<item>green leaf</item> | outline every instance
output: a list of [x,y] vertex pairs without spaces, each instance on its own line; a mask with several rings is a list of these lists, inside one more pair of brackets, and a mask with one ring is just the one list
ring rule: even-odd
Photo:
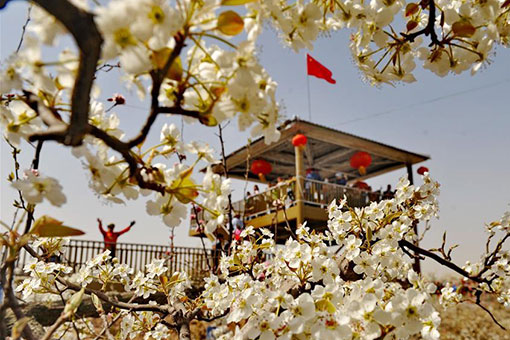
[[57,220],[49,216],[45,215],[36,220],[32,229],[29,233],[43,237],[60,237],[77,236],[85,234],[83,231],[70,227],[63,225],[63,222]]
[[321,300],[320,300],[315,303],[316,307],[319,311],[326,311],[331,314],[335,313],[336,311],[336,307],[327,299],[323,299]]

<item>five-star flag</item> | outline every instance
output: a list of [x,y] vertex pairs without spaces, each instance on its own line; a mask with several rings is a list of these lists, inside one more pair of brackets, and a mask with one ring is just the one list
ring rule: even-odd
[[332,72],[327,68],[321,64],[316,60],[308,54],[307,55],[307,74],[310,75],[314,76],[318,78],[323,79],[332,84],[336,84],[336,79],[335,81],[332,77]]

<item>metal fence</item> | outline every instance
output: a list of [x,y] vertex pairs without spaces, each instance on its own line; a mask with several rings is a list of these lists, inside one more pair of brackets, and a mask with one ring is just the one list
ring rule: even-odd
[[[145,271],[147,265],[154,259],[165,259],[168,268],[170,273],[177,271],[186,272],[192,280],[200,280],[209,273],[209,265],[212,265],[213,261],[212,257],[213,253],[211,249],[196,248],[188,247],[174,247],[158,245],[127,243],[116,243],[116,256],[121,264],[125,264],[138,271]],[[72,267],[75,272],[81,268],[86,262],[105,250],[105,243],[100,241],[81,240],[71,239],[69,244],[65,248],[64,255],[54,260]],[[32,257],[28,252],[22,249],[17,265],[18,269],[22,270],[24,266]]]

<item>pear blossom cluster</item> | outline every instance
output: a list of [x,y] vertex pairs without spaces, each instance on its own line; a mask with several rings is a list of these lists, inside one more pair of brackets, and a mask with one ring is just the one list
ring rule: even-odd
[[57,275],[66,274],[70,274],[73,268],[57,263],[41,261],[33,259],[24,266],[23,271],[29,275],[29,278],[24,279],[22,283],[16,287],[16,291],[22,293],[22,299],[26,300],[31,296],[35,294],[42,294],[51,293],[58,294],[58,290],[55,289]]
[[318,36],[342,29],[349,29],[351,33],[351,48],[353,59],[368,81],[374,84],[404,82],[412,82],[416,80],[413,74],[417,62],[421,62],[425,68],[442,77],[448,74],[458,74],[470,69],[473,74],[489,63],[496,44],[508,46],[510,35],[510,5],[503,0],[475,1],[447,1],[439,0],[431,1],[375,0],[371,1],[353,0],[327,1],[306,1],[284,2],[274,0],[251,3],[247,6],[254,21],[263,22],[267,17],[279,33],[283,42],[295,50],[304,48],[311,49]]
[[[92,283],[99,284],[100,290],[107,293],[112,284],[121,285],[126,293],[130,293],[141,298],[151,300],[159,294],[165,297],[170,305],[185,302],[186,306],[193,305],[194,301],[187,303],[187,290],[192,286],[186,272],[179,272],[171,273],[166,265],[167,259],[154,259],[151,263],[147,264],[145,272],[136,272],[124,264],[120,264],[117,258],[111,258],[109,249],[99,254],[85,263],[76,274],[71,274],[74,269],[63,264],[50,262],[45,260],[53,255],[64,256],[63,248],[69,240],[65,238],[39,238],[31,244],[35,249],[44,250],[40,253],[41,259],[34,258],[27,263],[23,270],[29,277],[20,282],[16,288],[24,301],[39,300],[43,297],[45,301],[61,301],[61,297],[68,300],[71,295],[67,290],[66,281],[85,287]],[[139,335],[143,335],[145,339],[166,339],[170,334],[170,329],[163,324],[161,315],[152,311],[137,311],[117,310],[106,313],[96,295],[92,295],[92,300],[99,314],[106,320],[106,325],[114,319],[120,319],[121,326],[116,337],[120,339],[132,339]],[[55,332],[54,338],[73,339],[76,335],[73,329],[77,328],[82,335],[98,336],[91,331],[94,327],[90,320],[82,318],[78,320],[66,322]],[[156,301],[152,301],[150,305],[156,305]]]
[[[497,45],[510,45],[510,2],[506,0],[423,0],[416,2],[399,0],[265,1],[235,0],[116,0],[92,4],[84,0],[69,0],[72,5],[91,14],[103,42],[94,78],[109,68],[118,68],[125,91],[135,91],[141,101],[149,102],[147,123],[136,137],[125,133],[118,114],[114,110],[127,103],[121,93],[102,101],[103,90],[95,79],[89,94],[87,128],[82,142],[73,146],[72,153],[82,164],[92,191],[106,201],[119,204],[146,196],[146,211],[172,228],[184,222],[192,205],[203,211],[205,232],[210,234],[227,222],[231,182],[214,172],[215,152],[208,144],[197,141],[184,142],[181,129],[167,120],[159,132],[159,142],[152,146],[145,142],[157,115],[181,115],[186,123],[213,126],[235,120],[240,131],[249,130],[252,136],[263,136],[268,144],[279,139],[280,110],[276,97],[277,85],[258,60],[257,40],[265,26],[272,25],[284,44],[294,50],[312,49],[315,39],[344,28],[350,30],[353,60],[371,84],[413,82],[417,61],[440,77],[470,70],[473,74],[489,63]],[[32,298],[71,299],[70,285],[75,290],[97,283],[101,288],[95,293],[108,292],[112,284],[120,285],[128,294],[148,302],[141,308],[120,308],[106,314],[97,295],[87,292],[104,322],[109,338],[128,339],[143,335],[145,339],[166,339],[174,327],[155,301],[162,294],[177,323],[204,315],[218,320],[218,339],[347,339],[408,338],[414,334],[426,339],[438,339],[439,314],[432,302],[437,293],[440,306],[449,307],[467,299],[448,284],[440,290],[414,271],[411,250],[404,245],[417,243],[415,225],[438,216],[439,184],[425,173],[422,186],[412,186],[407,178],[400,179],[394,198],[359,208],[348,207],[344,198],[333,201],[328,207],[329,219],[324,232],[313,231],[304,224],[291,231],[284,247],[277,245],[271,231],[248,226],[221,259],[218,270],[205,279],[205,286],[198,296],[188,294],[191,284],[186,273],[170,273],[165,259],[154,259],[143,272],[136,272],[105,252],[86,262],[74,275],[70,266],[51,261],[64,255],[65,239],[40,237],[30,244],[40,253],[23,268],[27,276],[15,289],[25,302]],[[58,41],[69,34],[63,24],[35,3],[20,49],[1,62],[0,69],[0,120],[3,136],[14,149],[22,147],[37,134],[60,132],[70,127],[74,93],[82,55],[74,48],[62,47]],[[510,236],[510,212],[486,226],[488,238],[486,250],[479,261],[456,269],[475,285],[476,294],[493,294],[506,308],[510,308],[510,254],[503,245]],[[32,215],[34,205],[47,201],[60,208],[67,200],[57,178],[45,176],[36,169],[27,169],[19,179],[10,178],[11,184],[29,205],[23,208]],[[32,235],[19,235],[15,229],[0,235],[2,249],[8,249],[10,264]],[[88,320],[66,320],[53,336],[74,338],[73,330],[96,337]],[[108,326],[118,319],[122,325],[114,336]],[[53,49],[54,60],[46,59],[43,49]],[[197,180],[197,169],[206,168],[202,181]]]
[[[327,230],[320,232],[301,224],[282,246],[276,244],[272,231],[247,226],[233,244],[230,254],[223,253],[218,270],[204,279],[205,286],[193,298],[189,293],[191,283],[186,273],[169,273],[165,258],[153,259],[144,272],[137,272],[111,257],[108,250],[87,261],[76,273],[71,275],[71,266],[46,261],[53,255],[61,255],[67,240],[59,238],[40,238],[32,245],[40,251],[40,258],[31,261],[23,268],[29,277],[20,283],[16,289],[25,301],[43,295],[47,300],[70,296],[65,292],[66,282],[76,282],[77,286],[89,287],[93,283],[105,293],[113,283],[122,286],[124,291],[146,301],[148,306],[160,306],[155,301],[158,296],[164,296],[170,309],[175,308],[186,315],[201,315],[217,319],[217,339],[283,339],[306,338],[345,339],[409,338],[414,335],[426,339],[440,339],[438,328],[441,322],[438,308],[447,308],[468,300],[473,295],[485,293],[494,295],[501,304],[510,309],[510,276],[509,253],[502,246],[510,231],[510,213],[505,213],[501,219],[485,226],[493,244],[478,262],[465,264],[465,280],[474,294],[463,295],[449,283],[438,289],[436,285],[413,270],[413,256],[401,245],[401,241],[414,242],[417,238],[412,225],[418,221],[427,221],[438,216],[439,184],[425,173],[422,186],[411,185],[406,177],[399,180],[394,198],[360,208],[346,206],[346,199],[332,202],[328,207],[329,217]],[[118,309],[106,314],[96,295],[90,295],[106,326],[115,319],[123,326],[111,335],[120,339],[130,339],[143,334],[145,339],[166,339],[172,331],[162,311]],[[87,320],[65,322],[55,334],[64,335],[72,322],[85,333],[94,336],[87,327]],[[221,186],[221,182],[214,178],[209,181]]]
[[[207,279],[203,296],[206,305],[212,315],[227,313],[223,321],[225,325],[234,323],[237,328],[228,327],[218,328],[219,339],[281,339],[306,338],[345,339],[357,338],[366,339],[389,338],[405,339],[412,335],[418,335],[425,339],[438,339],[440,319],[433,295],[439,294],[439,304],[445,308],[464,300],[449,284],[439,291],[433,283],[429,282],[413,270],[413,259],[407,255],[399,244],[402,239],[412,242],[417,238],[413,228],[413,221],[426,221],[438,215],[439,184],[426,175],[422,186],[415,187],[405,178],[400,179],[394,199],[382,201],[363,208],[348,208],[344,200],[330,204],[328,229],[323,233],[312,231],[305,225],[297,229],[295,237],[287,240],[284,247],[276,246],[271,231],[249,227],[244,230],[231,255],[222,257],[219,274]],[[498,275],[489,289],[484,282],[476,288],[497,294],[501,303],[508,307],[508,271],[507,252],[499,251],[497,256],[503,258],[496,263],[503,268],[496,274],[492,268],[487,275]],[[494,224],[494,228],[506,228],[498,224]]]
[[[226,121],[237,120],[240,131],[250,129],[253,136],[264,135],[267,144],[278,140],[279,107],[276,98],[276,83],[259,63],[256,44],[265,24],[270,23],[281,37],[284,44],[295,50],[312,49],[314,41],[321,35],[344,28],[352,30],[351,47],[354,60],[367,79],[375,84],[414,81],[413,71],[419,58],[424,66],[440,76],[470,69],[474,72],[489,62],[494,46],[498,44],[506,46],[510,40],[510,5],[503,0],[477,1],[431,1],[375,0],[368,2],[357,0],[323,1],[221,1],[217,0],[172,2],[164,0],[123,1],[115,0],[102,5],[80,0],[73,0],[72,4],[81,10],[94,13],[94,22],[103,39],[97,74],[107,65],[116,65],[122,72],[121,83],[129,89],[135,88],[141,100],[150,95],[153,109],[167,108],[169,113],[182,113],[187,122],[213,126]],[[225,201],[230,189],[211,183],[198,184],[187,171],[195,170],[196,162],[185,165],[185,160],[200,160],[204,168],[214,162],[213,150],[207,145],[195,141],[185,144],[180,139],[180,131],[175,125],[166,123],[160,132],[160,144],[144,145],[143,139],[128,152],[141,166],[141,176],[159,189],[153,194],[139,187],[138,181],[133,178],[133,165],[110,149],[102,139],[86,135],[82,145],[73,151],[90,175],[90,187],[100,197],[116,204],[142,196],[153,195],[147,202],[147,213],[161,217],[166,226],[175,227],[187,218],[188,203],[198,204],[206,213],[207,233],[213,233],[216,226],[225,223]],[[68,34],[64,26],[40,7],[35,6],[21,49],[4,60],[0,69],[2,75],[0,112],[3,134],[13,146],[18,147],[21,141],[46,130],[45,125],[53,127],[68,122],[73,90],[81,56],[76,50],[58,45],[61,37]],[[121,142],[131,140],[123,131],[119,117],[112,109],[126,103],[124,98],[108,109],[100,98],[102,90],[95,81],[90,92],[89,124]],[[40,203],[43,196],[59,207],[66,200],[55,195],[60,186],[52,180],[30,178],[14,185],[23,189],[34,203]],[[55,49],[58,60],[45,60],[42,51],[45,46]],[[157,85],[154,80],[159,73],[165,75]],[[396,22],[405,21],[407,27],[399,29]],[[34,101],[39,108],[36,113],[33,107]],[[195,202],[200,195],[204,202]],[[209,174],[206,181],[215,180]],[[159,92],[153,94],[155,85]]]
[[16,189],[20,191],[26,201],[31,204],[37,204],[43,202],[43,200],[48,200],[53,206],[61,206],[66,203],[67,200],[62,187],[56,178],[40,175],[38,171],[26,170],[24,174],[23,178],[12,182],[12,186]]

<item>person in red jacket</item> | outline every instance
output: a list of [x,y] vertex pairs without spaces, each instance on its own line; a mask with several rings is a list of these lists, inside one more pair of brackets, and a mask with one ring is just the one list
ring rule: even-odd
[[129,231],[136,221],[132,221],[129,226],[122,230],[118,232],[114,232],[115,225],[112,223],[107,226],[107,232],[103,228],[101,219],[97,218],[99,229],[103,236],[105,244],[105,249],[110,250],[112,257],[115,257],[117,240],[119,236]]

